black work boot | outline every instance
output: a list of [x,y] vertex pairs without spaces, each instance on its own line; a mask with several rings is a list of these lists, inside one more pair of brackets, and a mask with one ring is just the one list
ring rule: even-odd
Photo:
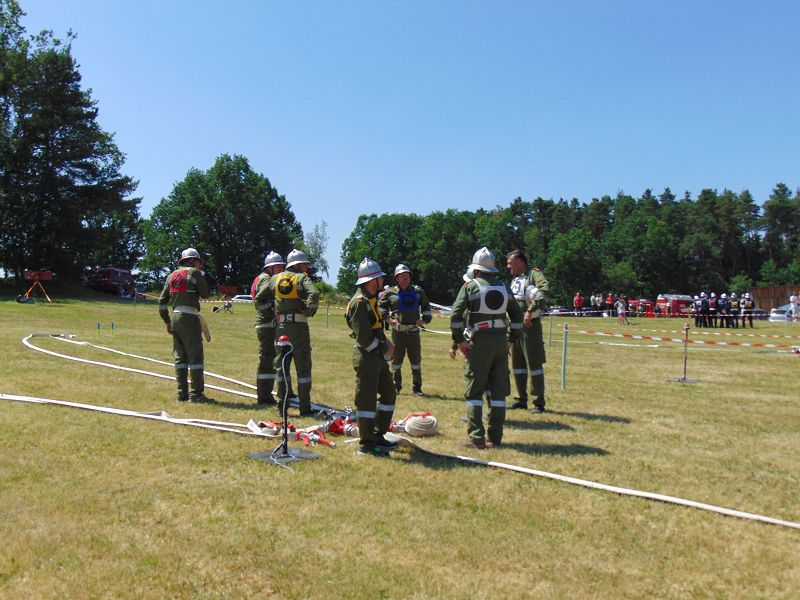
[[390,441],[385,438],[383,434],[379,434],[376,444],[376,447],[384,449],[386,451],[391,450],[397,447],[398,443],[393,441]]

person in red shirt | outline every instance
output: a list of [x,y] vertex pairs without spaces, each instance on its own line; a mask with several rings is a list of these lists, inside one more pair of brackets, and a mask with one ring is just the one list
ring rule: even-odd
[[583,309],[584,303],[584,299],[579,290],[575,296],[573,300],[573,304],[576,316],[582,316]]
[[609,318],[616,316],[615,309],[615,302],[616,300],[612,292],[609,292],[605,300],[605,306],[603,307],[607,310]]

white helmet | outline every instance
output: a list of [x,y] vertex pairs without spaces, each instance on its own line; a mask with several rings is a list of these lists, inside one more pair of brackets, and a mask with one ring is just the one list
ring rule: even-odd
[[698,300],[700,299],[698,295],[694,295],[694,300]]
[[726,293],[722,293],[721,296],[722,299],[727,299],[727,295]]
[[750,299],[750,297],[751,297],[749,292],[747,293],[745,293],[744,296],[746,299]]
[[368,258],[364,258],[358,268],[358,278],[355,285],[361,285],[376,278],[385,276],[385,274],[378,263]]
[[190,247],[182,251],[181,256],[178,262],[179,266],[188,260],[200,260],[202,264],[204,262],[199,253],[196,249]]
[[289,267],[299,264],[305,263],[310,265],[312,261],[310,261],[305,253],[297,249],[293,249],[287,256],[287,262],[286,266]]
[[714,292],[710,292],[712,293],[710,294],[711,298],[716,298],[716,294]]
[[498,271],[495,265],[495,255],[485,246],[474,253],[470,267],[471,268],[478,271],[497,273]]
[[270,251],[266,256],[264,260],[264,264],[263,268],[265,269],[268,267],[276,265],[286,265],[286,263],[281,256],[281,255],[274,251]]
[[700,297],[702,298],[706,298],[706,294],[705,292],[701,292]]
[[735,292],[731,292],[731,298],[736,298],[736,294]]
[[402,264],[398,264],[394,271],[394,277],[396,278],[399,274],[404,273],[411,273],[411,271],[408,266],[405,266],[407,265],[400,263]]

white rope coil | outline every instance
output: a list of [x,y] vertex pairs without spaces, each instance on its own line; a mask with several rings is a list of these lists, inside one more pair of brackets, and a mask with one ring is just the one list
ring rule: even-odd
[[433,436],[438,433],[438,422],[435,416],[430,415],[428,416],[410,416],[405,420],[403,425],[406,433],[413,437],[424,437]]

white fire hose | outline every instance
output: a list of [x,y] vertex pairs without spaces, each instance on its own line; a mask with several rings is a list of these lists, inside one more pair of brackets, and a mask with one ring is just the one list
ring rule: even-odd
[[[79,345],[84,345],[116,353],[122,355],[174,367],[174,363],[167,362],[123,352],[109,348],[95,345],[88,342],[74,340],[72,335],[63,333],[56,334],[46,333],[32,333],[21,340],[24,345],[36,351],[61,358],[78,362],[141,374],[174,381],[175,376],[126,367],[103,362],[84,359],[40,348],[30,342],[30,338],[45,337]],[[208,388],[254,399],[258,398],[255,394],[208,384],[204,385]],[[206,371],[205,376],[223,380],[252,389],[256,389],[253,385]]]
[[[556,480],[589,488],[701,509],[725,515],[793,528],[800,529],[800,523],[765,516],[656,493],[624,488],[493,461],[484,461],[464,456],[436,453],[421,447],[407,438],[395,436],[398,441],[432,455],[444,458],[456,459],[466,463],[493,467]],[[176,419],[161,410],[157,413],[147,413],[39,398],[0,393],[0,400],[8,400],[59,405],[162,421],[180,425],[186,425],[263,437],[273,437],[272,433],[261,429],[252,421],[245,425],[197,419]],[[126,353],[116,350],[73,340],[71,335],[36,333],[22,339],[23,344],[34,350],[65,359],[173,380],[172,376],[74,357],[36,347],[28,341],[33,337],[49,337],[63,341],[90,346],[127,356],[171,366],[172,363]],[[430,435],[437,430],[436,419],[413,414],[402,421],[405,428],[413,418],[411,428],[417,435]],[[254,394],[208,385],[209,388],[249,397],[256,398]],[[206,372],[207,376],[214,377],[251,388],[255,386],[222,376]]]

